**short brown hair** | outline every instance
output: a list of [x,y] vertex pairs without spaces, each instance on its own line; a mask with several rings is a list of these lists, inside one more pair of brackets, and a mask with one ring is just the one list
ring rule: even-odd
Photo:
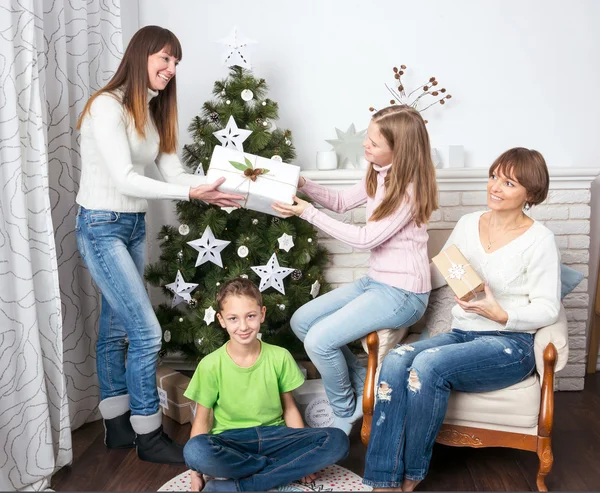
[[263,307],[262,296],[256,285],[251,280],[244,278],[238,277],[225,283],[220,289],[216,299],[218,307],[218,312],[222,311],[224,303],[229,296],[245,296],[255,300],[260,307]]
[[549,187],[549,175],[547,166],[542,154],[537,151],[521,147],[516,147],[506,151],[498,157],[490,167],[489,172],[490,177],[498,171],[507,177],[514,179],[526,189],[528,195],[528,199],[524,205],[528,208],[533,205],[538,205],[546,199]]

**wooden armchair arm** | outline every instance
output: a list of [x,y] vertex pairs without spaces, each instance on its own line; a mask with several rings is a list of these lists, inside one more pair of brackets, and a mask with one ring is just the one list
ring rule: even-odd
[[555,345],[550,342],[545,348],[543,357],[544,361],[544,370],[541,393],[540,410],[538,420],[538,435],[542,437],[551,437],[554,411],[554,370],[556,363],[558,354]]
[[367,370],[363,394],[363,422],[361,430],[361,440],[366,447],[369,441],[374,407],[374,397],[375,376],[377,368],[379,344],[379,338],[377,332],[371,332],[367,337],[368,357]]

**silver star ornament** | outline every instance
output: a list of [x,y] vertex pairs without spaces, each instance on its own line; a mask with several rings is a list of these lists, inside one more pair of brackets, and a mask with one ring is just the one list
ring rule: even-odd
[[201,238],[195,240],[187,243],[189,245],[199,252],[199,254],[195,264],[196,267],[208,261],[212,262],[220,267],[223,267],[221,256],[221,252],[231,241],[216,239],[210,227],[207,226]]
[[212,306],[211,306],[205,310],[205,314],[203,320],[205,321],[206,325],[209,325],[213,323],[215,318],[216,312]]
[[275,253],[273,254],[265,266],[252,266],[251,268],[261,279],[259,289],[261,292],[270,287],[272,287],[284,295],[285,291],[283,283],[283,279],[293,272],[296,269],[290,268],[280,267],[278,260]]
[[225,128],[225,129],[220,130],[213,133],[225,148],[233,148],[243,153],[243,143],[253,131],[243,129],[239,129],[233,117],[231,115]]
[[171,307],[173,307],[184,301],[188,302],[192,299],[190,294],[199,284],[185,282],[183,277],[180,271],[178,271],[175,282],[166,285],[165,287],[173,293],[173,297]]
[[280,237],[278,239],[279,247],[281,250],[285,250],[287,253],[294,246],[293,237],[285,233]]

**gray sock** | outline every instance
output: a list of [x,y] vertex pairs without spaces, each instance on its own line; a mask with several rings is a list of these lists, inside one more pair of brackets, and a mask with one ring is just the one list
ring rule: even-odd
[[122,415],[129,411],[130,402],[130,398],[128,394],[117,396],[104,399],[99,403],[99,409],[103,419],[108,420]]
[[130,420],[132,427],[136,434],[141,435],[150,433],[158,429],[162,424],[162,412],[159,407],[159,411],[155,414],[146,416],[142,415],[131,415]]

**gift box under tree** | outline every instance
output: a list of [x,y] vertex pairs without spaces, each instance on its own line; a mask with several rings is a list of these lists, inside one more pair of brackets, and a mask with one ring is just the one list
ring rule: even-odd
[[215,146],[207,174],[207,183],[212,183],[222,176],[227,180],[219,187],[219,191],[240,194],[246,198],[240,202],[243,208],[276,216],[280,215],[270,207],[275,202],[292,204],[300,174],[300,167],[272,159],[268,159],[221,146]]
[[158,395],[159,393],[160,404],[163,409],[163,413],[181,424],[185,424],[193,421],[195,415],[196,403],[186,398],[183,394],[187,388],[190,382],[190,378],[166,366],[158,366],[156,375]]

